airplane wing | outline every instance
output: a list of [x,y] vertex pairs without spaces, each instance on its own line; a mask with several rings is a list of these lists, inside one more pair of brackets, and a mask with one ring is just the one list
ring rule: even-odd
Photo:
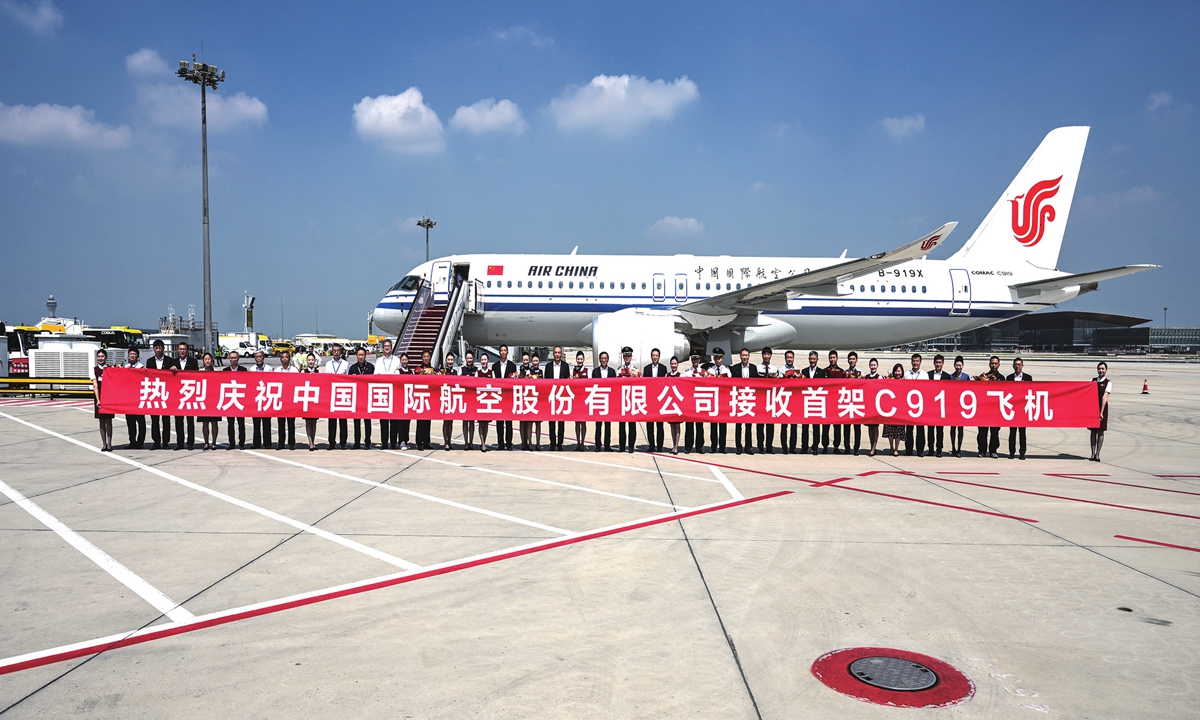
[[1013,285],[1011,287],[1016,290],[1019,298],[1037,295],[1074,286],[1081,286],[1081,294],[1097,289],[1097,285],[1101,281],[1160,267],[1152,264],[1140,264],[1078,274],[1068,275]]
[[801,294],[831,296],[840,295],[837,284],[847,279],[900,264],[927,254],[944,241],[958,223],[950,222],[909,244],[889,251],[863,258],[840,262],[826,267],[679,305],[675,309],[697,330],[713,329],[728,323],[740,314],[785,309],[789,294]]

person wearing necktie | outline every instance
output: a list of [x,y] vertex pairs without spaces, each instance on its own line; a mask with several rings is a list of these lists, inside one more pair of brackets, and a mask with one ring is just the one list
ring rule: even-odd
[[[252,418],[253,430],[252,447],[256,449],[261,448],[270,449],[271,443],[271,425],[272,419],[268,417],[256,417]],[[258,373],[270,373],[275,370],[265,363],[265,353],[261,350],[257,350],[254,355],[255,364],[249,368],[249,372]]]
[[[352,363],[347,371],[346,375],[373,375],[375,370],[374,365],[366,361],[366,349],[360,346],[356,351],[356,362]],[[352,449],[360,449],[360,436],[361,424],[365,423],[365,442],[364,449],[370,450],[372,430],[371,421],[369,417],[365,419],[354,418],[354,440]]]
[[[660,422],[646,423],[646,433],[651,451],[662,453],[665,441],[665,432],[664,423]],[[666,377],[668,373],[667,367],[660,362],[661,352],[657,347],[651,350],[651,363],[645,366],[642,373],[643,377]]]
[[[924,457],[926,448],[926,437],[925,426],[919,425],[905,425],[905,456],[912,456],[914,447],[914,437],[917,457]],[[926,373],[921,371],[922,358],[919,353],[914,353],[911,357],[911,369],[905,372],[905,380],[928,380]]]
[[[499,359],[492,367],[493,377],[499,379],[513,379],[517,377],[518,369],[515,363],[508,359],[509,349],[507,345],[501,345],[499,349]],[[512,439],[513,429],[511,420],[496,420],[497,450],[512,450]]]
[[[704,430],[705,424],[701,422],[689,422],[684,426],[684,452],[690,454],[694,448],[698,454],[703,454],[705,444],[704,437]],[[707,372],[701,364],[702,356],[693,352],[690,356],[691,365],[680,373],[681,377],[696,378],[707,377]]]
[[[567,379],[571,377],[571,368],[563,359],[563,348],[555,345],[551,362],[546,365],[543,372],[543,377],[547,379]],[[548,422],[550,446],[551,451],[562,451],[565,429],[565,422],[552,420]]]
[[[750,362],[750,351],[746,348],[741,348],[739,355],[740,362],[730,367],[730,376],[736,378],[759,378],[758,367]],[[739,456],[743,451],[743,440],[746,453],[752,456],[754,441],[751,436],[753,425],[748,423],[735,423],[735,451]]]
[[[809,452],[813,455],[818,455],[821,443],[822,425],[816,424],[802,426],[801,437],[801,453]],[[801,371],[801,377],[808,379],[822,379],[827,377],[826,370],[818,365],[819,354],[815,351],[810,351],[808,358],[809,366]],[[809,435],[810,429],[812,434],[812,441],[809,445]]]
[[[229,415],[227,419],[227,435],[228,439],[227,450],[234,449],[235,428],[237,433],[237,449],[244,449],[246,430],[245,417]],[[240,354],[236,351],[230,351],[228,356],[229,364],[221,372],[247,372],[247,368],[240,365]]]
[[[596,452],[604,451],[611,452],[611,423],[596,421],[594,430],[595,438],[595,448]],[[591,378],[615,378],[617,375],[615,369],[608,367],[609,357],[608,352],[601,352],[599,356],[599,366],[593,369]]]
[[[346,449],[348,430],[348,422],[346,418],[332,418],[328,418],[327,449],[332,450],[339,446],[339,430],[340,432],[340,449]],[[332,359],[323,367],[326,374],[345,375],[349,374],[349,363],[342,357],[343,349],[340,343],[335,343],[331,348]]]
[[[286,441],[289,450],[295,450],[295,417],[278,417],[277,422],[278,441],[277,449],[282,450]],[[273,372],[288,373],[300,373],[300,368],[292,360],[291,353],[285,350],[280,353],[281,365]]]
[[[152,450],[165,449],[169,446],[171,431],[171,417],[164,415],[151,415],[151,424]],[[147,360],[145,364],[147,369],[156,370],[170,370],[177,367],[177,361],[165,353],[165,345],[161,339],[156,339],[153,343],[153,353]]]
[[[195,418],[191,416],[175,416],[174,421],[175,427],[176,445],[175,450],[182,450],[184,446],[184,428],[186,422],[186,446],[189,451],[193,450],[195,437]],[[178,344],[175,370],[199,371],[200,367],[196,358],[191,355],[188,343],[182,342]]]
[[[619,447],[621,452],[634,453],[636,444],[637,426],[636,422],[623,422],[618,422],[619,434]],[[635,378],[640,375],[632,363],[633,349],[626,345],[622,350],[622,364],[617,370],[617,377],[626,378]]]
[[[393,342],[389,339],[385,339],[382,344],[382,354],[377,357],[375,363],[375,374],[386,375],[397,375],[400,368],[399,358],[393,355]],[[385,418],[379,420],[380,428],[381,448],[386,449],[396,449],[397,444],[394,440],[394,435],[392,425],[395,421]]]
[[[798,430],[800,426],[796,424],[787,424],[780,427],[781,453],[786,454],[796,454],[796,450]],[[789,350],[784,353],[785,362],[778,374],[779,378],[786,381],[801,377],[801,369],[795,366],[795,353]]]
[[[1026,460],[1026,427],[1009,427],[1008,447],[1009,449],[1008,458],[1013,459],[1017,449],[1017,440],[1019,436],[1019,459]],[[1032,376],[1023,372],[1023,360],[1019,356],[1012,361],[1014,372],[1006,377],[1006,381],[1029,382],[1033,380]]]
[[[930,425],[927,430],[927,447],[930,453],[941,459],[943,453],[945,428],[941,425],[936,426]],[[950,374],[944,371],[945,357],[940,353],[934,356],[934,369],[927,373],[927,378],[931,380],[950,380]]]
[[[726,450],[727,432],[728,426],[723,423],[710,423],[709,427],[710,435],[710,452],[725,454]],[[717,347],[712,350],[712,365],[708,370],[709,375],[715,377],[731,377],[730,369],[723,364],[725,355],[723,348]]]
[[[146,433],[146,422],[145,415],[133,415],[125,414],[129,438],[128,449],[143,449]],[[126,368],[133,369],[144,369],[145,365],[139,361],[140,351],[135,347],[130,347],[127,352],[127,361]]]
[[[775,430],[775,425],[771,423],[758,423],[756,427],[757,448],[760,453],[773,454],[774,450],[773,446]],[[762,363],[758,366],[759,377],[775,379],[779,376],[777,370],[770,365],[773,354],[771,347],[764,347],[761,352]]]

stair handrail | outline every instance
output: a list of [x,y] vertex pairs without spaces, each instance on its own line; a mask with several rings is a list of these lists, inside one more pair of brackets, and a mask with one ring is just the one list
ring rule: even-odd
[[432,287],[428,281],[422,280],[400,332],[397,337],[396,350],[397,355],[408,352],[411,342],[420,318],[432,301]]
[[468,281],[464,281],[456,275],[454,279],[454,287],[448,300],[448,308],[434,345],[431,361],[434,367],[440,368],[444,360],[461,328],[470,294]]

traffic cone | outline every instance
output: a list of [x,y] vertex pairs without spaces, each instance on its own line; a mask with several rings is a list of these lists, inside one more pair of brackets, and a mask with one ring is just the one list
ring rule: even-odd
[[1144,379],[1143,389],[1141,394],[1149,394],[1148,385],[1148,381]]

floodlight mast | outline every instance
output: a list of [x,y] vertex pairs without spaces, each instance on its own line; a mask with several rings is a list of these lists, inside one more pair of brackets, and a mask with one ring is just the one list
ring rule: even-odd
[[427,217],[423,217],[416,224],[426,230],[426,262],[429,262],[429,230],[438,223]]
[[177,76],[201,87],[203,219],[203,279],[204,301],[204,352],[212,352],[212,315],[209,237],[209,211],[207,149],[206,88],[217,89],[218,84],[225,80],[225,72],[220,70],[214,65],[196,61],[194,53],[191,62],[180,61]]

